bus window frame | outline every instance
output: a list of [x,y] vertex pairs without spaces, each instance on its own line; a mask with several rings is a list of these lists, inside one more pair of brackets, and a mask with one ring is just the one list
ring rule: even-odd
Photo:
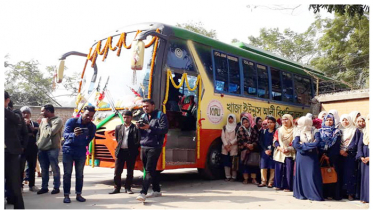
[[[212,57],[213,69],[214,80],[213,84],[214,84],[213,90],[214,88],[214,93],[225,94],[229,95],[242,97],[242,89],[243,91],[242,84],[243,83],[242,76],[242,69],[240,63],[239,64],[240,78],[240,82],[239,84],[241,85],[239,94],[229,92],[229,84],[230,82],[229,71],[230,73],[229,68],[228,55],[234,57],[238,59],[237,63],[238,62],[240,62],[240,58],[242,58],[239,56],[224,52],[225,51],[218,50],[215,48],[211,48],[211,53]],[[228,56],[227,57],[226,60],[227,60],[228,74],[228,91],[220,91],[216,90],[216,69],[215,60],[214,51],[216,51],[220,53],[223,53]]]

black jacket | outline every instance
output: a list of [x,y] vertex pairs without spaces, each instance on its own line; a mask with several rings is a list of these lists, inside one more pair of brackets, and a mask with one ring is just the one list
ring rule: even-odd
[[150,112],[151,117],[150,120],[148,115],[144,113],[141,117],[144,123],[149,124],[150,128],[146,130],[140,129],[141,139],[140,141],[141,147],[161,148],[163,145],[164,138],[168,131],[168,123],[167,116],[163,113],[161,111],[155,110],[151,113]]
[[29,140],[28,130],[27,126],[22,115],[22,112],[20,110],[16,109],[16,110],[12,111],[19,116],[21,120],[21,122],[18,127],[19,138],[21,142],[22,147],[25,151],[28,145],[28,138]]
[[4,113],[5,121],[4,125],[5,125],[4,129],[5,133],[5,147],[6,145],[5,151],[11,154],[13,154],[18,155],[22,153],[22,147],[21,142],[19,138],[19,134],[18,129],[20,123],[21,125],[21,118],[10,110],[6,108],[5,107]]
[[[130,127],[128,139],[128,148],[130,155],[131,156],[135,156],[135,158],[138,154],[139,143],[140,137],[139,131],[134,124],[131,124]],[[118,157],[119,151],[121,147],[125,130],[125,126],[122,124],[115,127],[115,137],[117,142],[118,142],[115,152],[115,157]]]

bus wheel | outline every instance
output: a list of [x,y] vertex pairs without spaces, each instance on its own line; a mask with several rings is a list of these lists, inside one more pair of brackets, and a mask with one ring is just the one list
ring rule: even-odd
[[222,145],[221,140],[218,140],[211,144],[208,154],[206,158],[205,168],[198,168],[198,171],[202,177],[209,180],[218,179],[224,178],[224,170],[222,162],[221,151]]

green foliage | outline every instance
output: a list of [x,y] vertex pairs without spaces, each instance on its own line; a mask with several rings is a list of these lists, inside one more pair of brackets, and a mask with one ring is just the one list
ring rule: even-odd
[[314,4],[309,6],[309,10],[313,9],[313,11],[315,14],[320,12],[321,9],[325,9],[330,13],[334,12],[340,15],[344,15],[346,14],[350,17],[354,17],[356,14],[360,19],[365,13],[369,13],[369,6],[367,5],[326,5],[318,4]]
[[369,73],[369,20],[367,16],[358,17],[358,16],[351,17],[347,13],[344,15],[335,14],[335,19],[321,19],[319,18],[316,20],[318,28],[322,35],[318,42],[319,48],[317,57],[311,61],[311,65],[326,73],[327,76],[331,76],[339,80],[342,80],[350,84],[355,88],[364,88],[368,87]]
[[234,38],[235,39],[232,39],[231,43],[235,43],[240,42],[238,39]]
[[[52,93],[55,89],[53,82],[53,75],[54,77],[56,66],[50,66],[46,67],[46,74],[42,72],[39,68],[39,64],[37,60],[32,60],[27,62],[23,61],[18,62],[15,64],[11,64],[7,61],[3,62],[6,69],[5,74],[5,90],[8,91],[15,105],[25,105],[38,106],[43,105],[47,103],[51,103],[55,105],[61,105],[53,98]],[[73,76],[71,77],[67,77],[65,82],[61,84],[73,95],[77,93],[77,76]]]
[[180,27],[196,33],[209,37],[214,39],[218,39],[217,38],[216,30],[208,30],[204,28],[204,24],[201,22],[190,22],[188,23],[181,23],[183,24],[177,23],[176,26],[179,27]]
[[309,60],[316,51],[315,50],[314,38],[315,38],[316,31],[314,27],[310,27],[306,32],[302,33],[297,33],[289,29],[285,29],[283,33],[279,32],[279,28],[275,28],[271,29],[261,28],[259,37],[250,36],[248,37],[250,44],[254,46],[271,52],[288,59],[302,63],[306,63],[307,64]]

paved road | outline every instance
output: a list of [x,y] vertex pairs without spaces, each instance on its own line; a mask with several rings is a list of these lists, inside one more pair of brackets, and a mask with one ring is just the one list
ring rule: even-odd
[[[244,185],[239,182],[226,182],[222,180],[209,181],[201,179],[195,169],[182,169],[167,171],[163,171],[161,180],[163,197],[153,198],[149,198],[144,205],[135,200],[135,198],[140,190],[142,173],[138,171],[135,172],[134,189],[135,194],[131,195],[123,193],[112,195],[107,194],[113,189],[113,177],[114,169],[86,167],[84,181],[83,196],[88,200],[84,203],[80,203],[75,200],[74,187],[72,187],[72,203],[68,204],[63,203],[62,185],[61,188],[61,193],[56,195],[47,194],[39,195],[33,192],[29,192],[27,187],[23,194],[26,208],[31,209],[97,209],[112,208],[121,209],[126,208],[134,209],[138,208],[145,209],[188,208],[193,209],[197,208],[204,209],[225,209],[229,208],[250,209],[268,209],[272,208],[285,209],[297,209],[301,208],[318,209],[367,209],[369,204],[362,204],[358,201],[347,201],[349,200],[316,202],[305,200],[298,200],[292,197],[292,193],[288,193],[266,188],[259,188],[253,185]],[[41,178],[37,178],[36,184],[39,188],[41,183]],[[50,191],[52,184],[52,179],[50,179]],[[75,186],[74,179],[71,186]],[[8,209],[13,207],[7,204]]]

